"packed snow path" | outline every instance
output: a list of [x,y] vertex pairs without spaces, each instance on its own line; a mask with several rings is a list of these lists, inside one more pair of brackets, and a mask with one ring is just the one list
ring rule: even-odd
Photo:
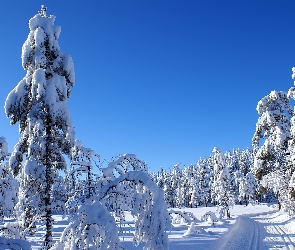
[[242,250],[246,250],[263,249],[261,236],[261,232],[263,229],[260,224],[251,218],[246,216],[242,216],[237,218],[235,223],[229,230],[229,231],[219,238],[214,244],[214,245],[218,246],[218,249],[223,250],[234,250],[238,249]]
[[[181,225],[173,228],[169,236],[170,240],[170,250],[182,250],[180,249],[191,250],[195,249],[202,250],[213,250],[217,249],[228,250],[232,249],[245,250],[288,249],[295,249],[295,219],[290,217],[286,214],[277,211],[276,206],[258,205],[253,206],[235,206],[231,212],[232,218],[216,223],[215,226],[209,225],[204,222],[200,222],[196,224],[197,231],[199,228],[205,229],[194,235],[193,234],[189,237],[183,237],[187,229],[187,227]],[[211,208],[200,208],[198,209],[185,209],[183,210],[193,212],[198,219],[206,211]]]
[[274,213],[267,216],[259,216],[253,219],[262,224],[264,228],[264,233],[265,233],[263,241],[264,241],[264,249],[286,249],[295,250],[295,220],[289,220],[286,224],[286,218],[285,220],[286,215],[278,213]]
[[228,232],[221,236],[217,241],[212,244],[211,249],[230,250],[238,249],[241,250],[251,250],[278,249],[295,250],[295,235],[290,228],[294,226],[289,223],[285,223],[284,219],[280,224],[279,221],[279,217],[283,217],[286,215],[281,215],[278,213],[269,213],[267,214],[261,215],[253,217],[245,216],[241,216],[237,218],[235,224],[230,228]]

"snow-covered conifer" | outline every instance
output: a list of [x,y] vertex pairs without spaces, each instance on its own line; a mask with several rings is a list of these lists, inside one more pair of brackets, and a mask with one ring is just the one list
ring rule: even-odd
[[175,194],[174,200],[175,204],[175,206],[182,206],[179,204],[182,204],[182,191],[180,185],[181,184],[182,172],[180,168],[180,164],[178,163],[173,166],[170,177],[171,177],[171,186],[173,190],[175,190],[174,194]]
[[225,164],[224,156],[222,153],[218,148],[214,147],[213,151],[214,153],[214,174],[213,191],[215,194],[215,200],[217,203],[219,207],[220,211],[220,216],[221,218],[225,216],[230,217],[230,215],[229,210],[230,206],[234,205],[234,199],[231,193],[230,188],[230,178],[227,166]]
[[190,182],[190,186],[189,193],[191,194],[189,203],[190,207],[197,207],[200,203],[200,192],[198,182],[197,176],[193,177],[191,177]]
[[165,172],[162,166],[160,169],[160,170],[157,175],[157,182],[156,180],[157,185],[161,188],[164,188],[165,182],[164,180],[165,176]]
[[41,11],[29,20],[29,25],[30,31],[27,39],[23,45],[22,50],[22,66],[27,71],[26,75],[9,94],[5,103],[5,110],[6,114],[10,119],[11,124],[19,123],[19,130],[22,136],[16,145],[10,159],[10,166],[17,175],[19,172],[22,179],[21,189],[22,197],[20,206],[24,209],[23,220],[25,225],[30,226],[35,219],[41,220],[45,225],[46,229],[44,241],[44,248],[50,248],[52,244],[52,227],[53,223],[52,214],[52,206],[51,201],[53,184],[57,176],[57,171],[66,167],[66,162],[63,155],[69,155],[74,139],[74,131],[71,123],[69,111],[67,105],[67,100],[70,96],[75,80],[74,68],[71,56],[61,52],[57,41],[61,30],[59,26],[54,26],[55,16],[46,16],[46,9],[43,5]]
[[248,148],[245,150],[239,150],[238,157],[239,170],[240,170],[243,175],[245,175],[249,172],[253,170],[254,164],[255,155],[253,150]]
[[8,145],[5,138],[1,136],[0,137],[0,221],[2,221],[4,216],[9,216],[13,214],[14,210],[14,208],[18,200],[17,196],[18,188],[19,185],[18,182],[13,176],[8,166],[7,161],[8,155],[9,157],[8,150]]
[[183,171],[182,169],[182,174],[180,182],[180,191],[181,189],[180,195],[182,195],[181,200],[180,198],[181,204],[180,202],[179,207],[189,207],[190,205],[192,191],[193,179],[192,180],[193,172],[193,165],[191,165],[188,167],[184,166]]
[[203,159],[200,159],[197,163],[197,173],[198,184],[199,188],[198,189],[200,198],[200,202],[206,206],[207,207],[209,202],[211,201],[211,185],[210,187],[211,181],[212,176],[213,178],[213,174],[211,171],[209,167],[211,159],[205,159],[207,158]]
[[[293,214],[295,210],[295,187],[290,183],[294,183],[293,180],[294,175],[295,171],[295,111],[291,120],[291,134],[292,138],[289,142],[289,155],[290,153],[289,160],[289,167],[287,175],[289,175],[290,182],[289,183],[289,192],[287,202],[288,200],[288,206],[291,208],[289,209]],[[291,99],[295,100],[295,88],[294,86],[289,89],[288,93],[288,97],[293,98]],[[292,70],[293,74],[292,75],[293,81],[294,79],[295,81],[295,67],[293,67]],[[294,80],[294,85],[295,83],[295,82]]]
[[[256,125],[256,131],[252,140],[253,146],[256,152],[254,164],[254,169],[255,177],[259,180],[265,180],[260,183],[262,186],[259,190],[264,190],[273,191],[278,202],[280,209],[284,190],[285,188],[281,189],[282,185],[270,184],[267,180],[276,176],[278,177],[288,171],[288,150],[289,142],[292,138],[291,131],[291,117],[294,113],[289,101],[287,93],[280,91],[272,91],[271,93],[263,98],[258,102],[257,109],[258,113],[260,116]],[[265,139],[263,145],[259,147],[259,143],[261,139]]]
[[165,173],[164,182],[164,189],[163,187],[164,193],[164,199],[168,206],[169,207],[175,207],[175,191],[172,187],[171,176],[171,172],[169,169],[169,171]]
[[239,184],[240,182],[239,189],[239,199],[242,203],[243,200],[246,204],[247,206],[247,203],[252,202],[256,200],[257,182],[255,178],[254,177],[253,173],[249,172],[245,177],[241,178],[240,177]]
[[[260,116],[256,125],[256,130],[252,140],[253,147],[256,149],[254,168],[256,178],[260,179],[274,169],[277,156],[276,155],[281,152],[286,152],[288,147],[288,142],[291,138],[290,127],[291,129],[291,123],[290,119],[293,114],[292,108],[289,102],[289,99],[286,92],[281,91],[272,91],[272,92],[260,100],[256,108]],[[259,143],[261,139],[265,139],[263,145],[259,147]]]

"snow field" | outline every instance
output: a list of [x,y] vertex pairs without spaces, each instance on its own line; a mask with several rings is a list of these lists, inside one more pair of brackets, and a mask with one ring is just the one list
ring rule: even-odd
[[[174,208],[173,211],[190,212],[198,219],[193,223],[186,223],[183,221],[179,224],[173,224],[171,229],[168,233],[170,250],[183,250],[227,249],[252,250],[257,249],[261,250],[268,249],[295,249],[295,220],[282,212],[277,212],[277,207],[264,204],[258,205],[249,205],[247,206],[237,205],[230,209],[231,216],[232,218],[219,221],[213,224],[207,221],[201,221],[200,218],[208,211],[216,212],[216,207],[185,208],[181,209]],[[126,221],[118,226],[119,236],[123,246],[128,250],[136,250],[143,249],[144,243],[137,246],[133,245],[134,222],[130,213],[126,212]],[[59,240],[63,230],[69,224],[68,217],[64,218],[60,215],[54,215],[55,224],[53,233],[54,241]],[[32,250],[41,249],[42,241],[41,237],[45,230],[40,227],[36,236],[28,239],[32,244]]]

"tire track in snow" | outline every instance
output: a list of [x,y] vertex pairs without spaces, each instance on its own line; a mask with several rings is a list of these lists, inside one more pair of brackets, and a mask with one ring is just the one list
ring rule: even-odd
[[286,232],[283,228],[282,226],[278,225],[273,225],[273,227],[280,236],[280,239],[281,237],[284,243],[285,247],[287,247],[287,249],[294,250],[293,243],[292,241]]
[[256,249],[260,249],[261,244],[260,233],[260,228],[258,224],[258,222],[257,222],[251,218],[247,217],[244,218],[246,218],[252,223],[253,227],[253,233],[252,240],[250,242],[249,248],[247,249],[251,250]]
[[214,244],[210,249],[229,250],[249,250],[262,249],[262,243],[260,233],[261,227],[259,226],[259,222],[254,221],[253,219],[246,216],[241,216],[236,219],[235,224],[231,227],[230,227],[228,232],[221,236]]
[[264,241],[267,246],[267,249],[274,249],[295,250],[295,239],[292,234],[290,234],[284,224],[280,224],[279,222],[273,222],[272,219],[276,217],[271,214],[269,216],[264,216],[262,217],[262,221],[258,218],[253,218],[255,219],[259,219],[261,225],[264,225],[265,231],[266,229],[266,234],[263,241]]

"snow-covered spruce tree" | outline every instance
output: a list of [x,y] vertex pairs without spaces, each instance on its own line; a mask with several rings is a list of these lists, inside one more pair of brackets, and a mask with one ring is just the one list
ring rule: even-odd
[[191,192],[189,192],[190,184],[190,171],[189,167],[184,166],[183,168],[181,177],[179,185],[178,192],[179,196],[177,200],[178,200],[178,207],[180,208],[185,207],[189,207],[189,203],[191,198]]
[[190,207],[198,207],[196,206],[200,205],[200,198],[199,181],[197,171],[197,167],[193,165],[190,166],[192,170],[189,182],[189,193],[191,194],[189,203]]
[[198,187],[199,194],[198,194],[200,201],[203,205],[207,207],[209,202],[211,201],[211,190],[210,186],[211,178],[213,177],[213,173],[211,172],[209,168],[208,159],[204,158],[206,159],[199,159],[199,161],[197,163],[197,173]]
[[196,200],[192,197],[194,192],[194,194],[195,194],[199,193],[197,191],[198,188],[197,187],[198,180],[195,178],[197,178],[196,169],[195,165],[191,164],[186,168],[186,172],[184,175],[186,180],[184,181],[188,184],[186,185],[184,185],[184,192],[186,193],[185,198],[185,204],[183,204],[187,207],[193,207],[193,205],[197,205],[197,204]]
[[289,184],[288,196],[289,198],[287,202],[285,204],[286,208],[289,213],[294,215],[295,213],[295,171],[294,171],[290,179]]
[[238,197],[240,202],[245,202],[246,205],[251,202],[253,202],[256,200],[256,196],[257,182],[254,176],[250,171],[246,176],[239,179],[239,197]]
[[[274,169],[276,160],[276,154],[282,152],[286,152],[288,148],[288,142],[291,138],[291,132],[290,134],[291,124],[290,119],[294,112],[289,102],[289,99],[286,92],[280,91],[270,91],[272,92],[260,100],[256,108],[260,116],[256,125],[256,130],[252,140],[253,149],[256,149],[254,168],[256,178],[260,180],[265,175],[272,171]],[[259,147],[259,143],[261,139],[265,139],[263,145]]]
[[[254,163],[254,173],[256,179],[261,180],[264,178],[268,179],[267,175],[271,173],[272,177],[274,172],[277,172],[277,176],[283,175],[288,169],[287,159],[288,149],[288,143],[292,138],[290,131],[291,129],[291,117],[294,113],[288,99],[287,93],[280,91],[272,91],[271,93],[263,98],[258,102],[257,109],[258,113],[260,116],[256,125],[256,130],[252,140],[252,144],[255,151],[256,151]],[[274,186],[270,187],[270,185],[266,187],[262,185],[260,189],[261,190],[273,191],[281,209],[281,193],[279,190],[283,191],[284,189],[278,189]],[[259,143],[261,139],[265,139],[263,145],[259,147]],[[265,181],[260,184],[266,183]]]
[[[295,168],[295,111],[292,118],[291,119],[291,134],[292,138],[289,142],[289,151],[290,155],[289,160],[289,169],[287,175],[291,176],[290,177],[290,182],[288,190],[289,190],[289,198],[286,204],[288,204],[289,210],[290,212],[295,213],[295,188],[294,184]],[[295,99],[295,88],[294,86],[289,89],[288,93],[288,97],[293,99],[294,101]],[[295,67],[293,67],[292,70],[293,74],[292,75],[293,81],[294,79],[295,81]],[[294,80],[294,84],[295,84],[295,82]]]
[[174,208],[176,205],[176,190],[173,188],[172,183],[173,185],[172,178],[172,173],[170,169],[169,170],[169,171],[165,173],[164,184],[164,199],[168,206],[169,207]]
[[180,207],[182,203],[182,194],[181,185],[182,171],[180,168],[180,163],[178,163],[173,166],[172,171],[170,175],[171,181],[171,186],[174,191],[175,189],[173,200],[173,206],[171,207]]
[[227,166],[230,178],[230,184],[229,189],[235,200],[235,202],[238,201],[238,189],[239,189],[235,182],[234,173],[239,169],[239,165],[235,154],[230,152],[231,151],[227,151],[224,155],[225,165]]
[[[47,249],[51,247],[52,243],[52,224],[53,226],[51,197],[53,184],[58,175],[57,171],[66,167],[66,162],[62,154],[69,155],[74,139],[74,131],[70,120],[70,116],[67,104],[67,100],[70,96],[71,92],[71,88],[74,84],[74,69],[71,56],[61,52],[57,41],[61,30],[59,26],[54,27],[55,15],[46,16],[46,8],[42,6],[41,11],[29,20],[30,33],[22,48],[22,66],[27,71],[26,75],[9,94],[5,103],[5,110],[6,114],[10,119],[11,124],[19,123],[19,130],[22,135],[15,147],[10,159],[10,166],[13,170],[15,175],[19,175],[22,179],[20,193],[21,197],[20,202],[20,206],[23,210],[21,217],[23,221],[23,226],[29,228],[35,220],[42,221],[45,225],[46,229],[44,240],[44,248]],[[23,166],[23,159],[25,162]]]
[[224,156],[220,150],[218,148],[214,147],[213,151],[214,155],[214,174],[213,191],[215,194],[214,198],[217,203],[219,208],[220,218],[222,218],[226,215],[229,219],[230,215],[229,208],[234,205],[234,198],[230,190],[230,178],[228,169],[226,165],[225,164]]
[[237,154],[238,154],[237,158],[238,158],[239,169],[244,176],[248,174],[247,173],[253,170],[254,164],[255,155],[253,149],[248,149],[248,148],[245,150],[238,150]]
[[164,180],[165,176],[165,172],[163,168],[164,167],[161,167],[157,174],[157,178],[155,183],[159,186],[157,187],[164,188],[165,181]]
[[13,214],[14,208],[18,200],[17,196],[18,188],[19,185],[17,181],[13,176],[8,166],[7,161],[8,155],[9,157],[8,150],[8,145],[5,138],[1,136],[0,137],[0,222],[2,221],[4,216],[10,216]]

